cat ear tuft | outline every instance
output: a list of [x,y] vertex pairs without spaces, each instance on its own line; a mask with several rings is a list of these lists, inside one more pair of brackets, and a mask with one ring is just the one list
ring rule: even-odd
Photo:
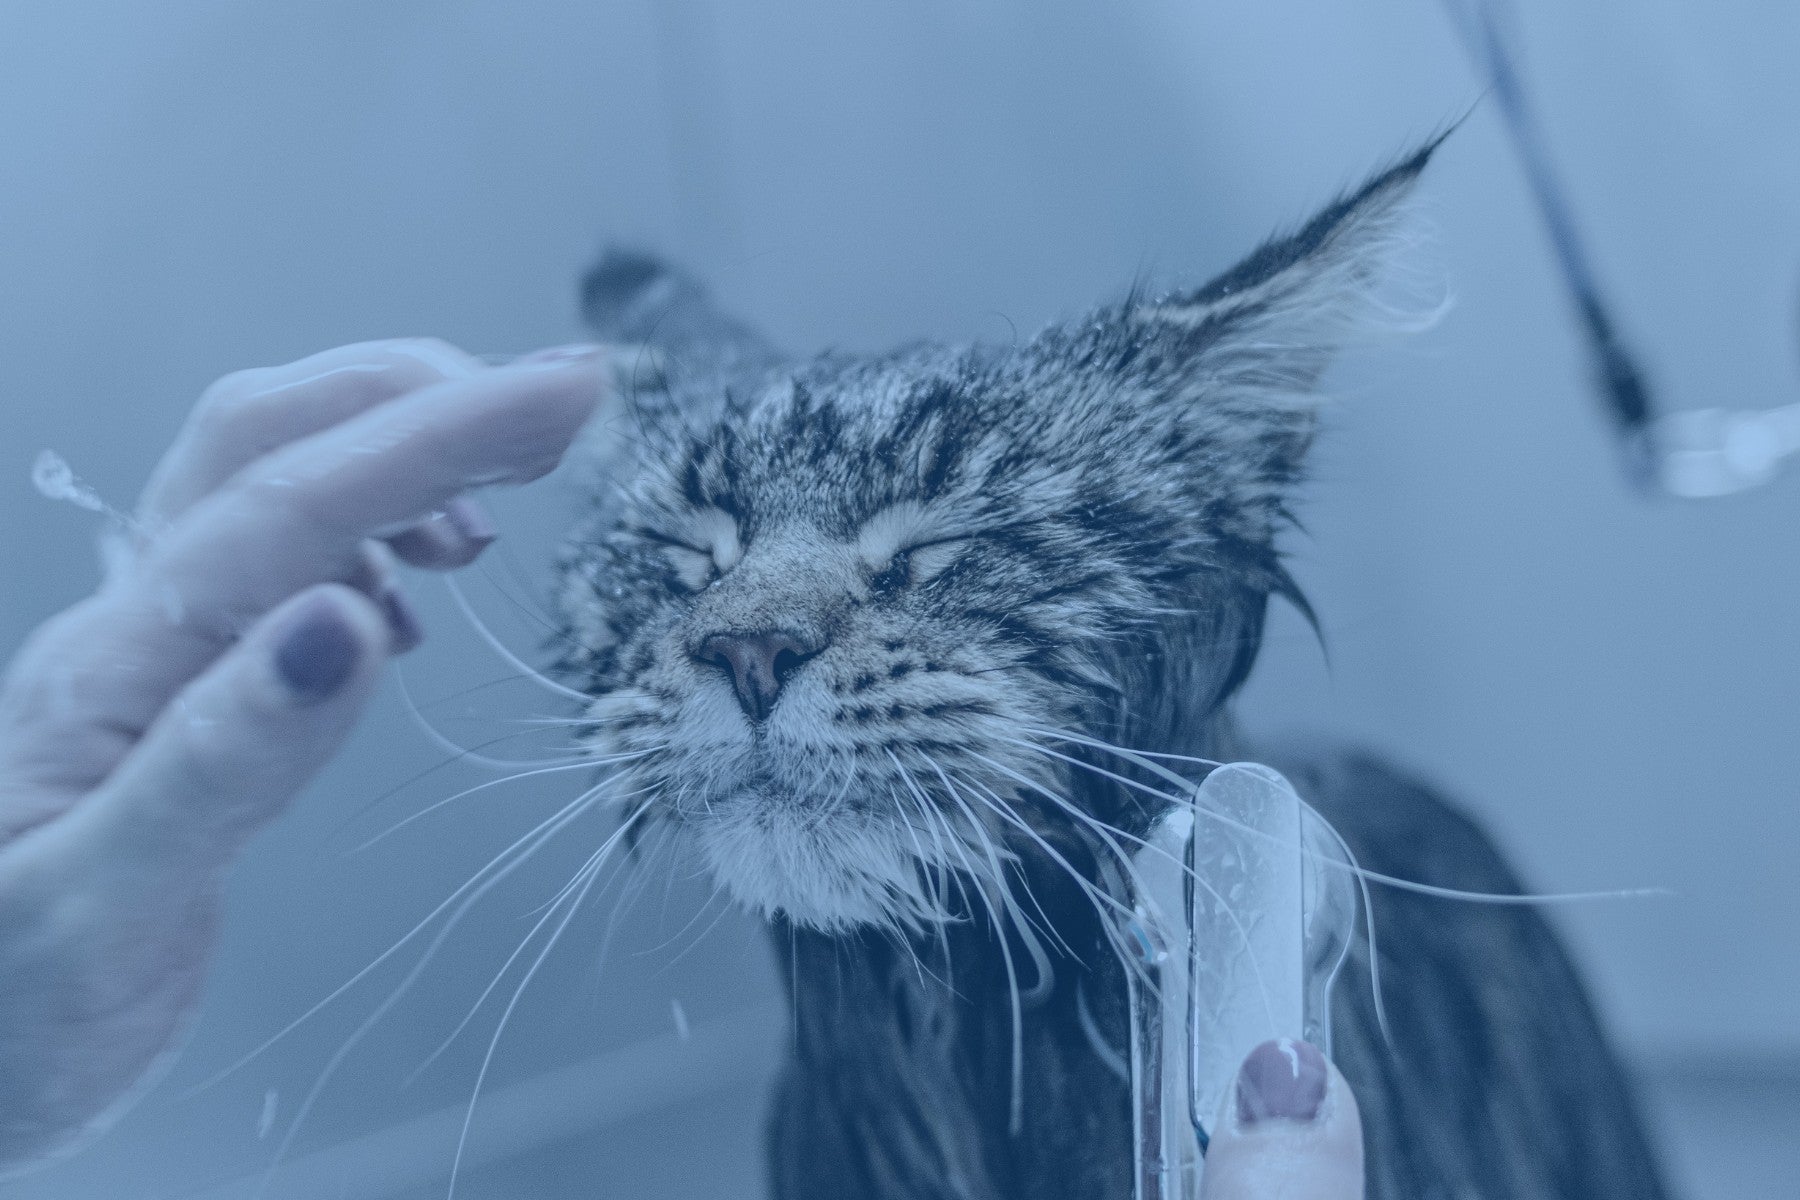
[[1338,350],[1375,332],[1422,328],[1445,309],[1443,300],[1419,304],[1404,259],[1420,238],[1407,201],[1441,136],[1331,203],[1291,234],[1274,238],[1206,285],[1153,298],[1136,294],[1075,324],[1050,328],[1024,353],[1035,393],[1059,391],[1064,398],[1049,434],[1080,445],[1112,446],[1140,470],[1165,472],[1244,544],[1267,545],[1283,521],[1317,423],[1317,379]]
[[1376,332],[1417,330],[1434,322],[1446,307],[1442,297],[1425,304],[1405,297],[1404,260],[1420,238],[1408,202],[1419,177],[1444,135],[1440,136],[1331,203],[1291,234],[1272,238],[1234,266],[1201,287],[1129,306],[1126,316],[1142,336],[1183,344],[1197,367],[1244,372],[1246,382],[1297,389],[1309,389],[1338,349]]

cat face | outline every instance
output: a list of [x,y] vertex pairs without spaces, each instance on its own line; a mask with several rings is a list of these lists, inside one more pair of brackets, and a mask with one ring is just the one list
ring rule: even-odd
[[1391,235],[1396,204],[1424,162],[1420,154],[1200,291],[1153,300],[1135,296],[1008,351],[923,347],[869,360],[833,356],[787,366],[724,318],[708,319],[692,286],[637,257],[603,263],[589,289],[605,333],[661,342],[669,367],[652,387],[634,381],[603,491],[565,554],[561,601],[574,647],[563,667],[590,696],[593,750],[623,762],[621,786],[643,792],[697,847],[720,882],[744,905],[824,930],[942,920],[944,879],[956,874],[995,877],[1006,849],[1045,825],[1110,819],[1076,764],[1088,737],[1159,749],[1182,748],[1249,667],[1267,595],[1291,588],[1272,547],[1313,421],[1310,384],[1367,293],[1370,251]]

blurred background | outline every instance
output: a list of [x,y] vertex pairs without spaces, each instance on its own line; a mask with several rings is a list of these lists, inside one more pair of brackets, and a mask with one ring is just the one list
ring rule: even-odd
[[[603,240],[628,239],[681,257],[792,349],[874,348],[921,335],[1005,340],[1116,293],[1140,273],[1198,280],[1470,106],[1484,90],[1433,0],[928,0],[852,5],[816,0],[177,2],[8,3],[0,51],[0,529],[2,646],[93,586],[93,517],[31,490],[31,460],[50,447],[113,504],[127,506],[199,390],[216,375],[363,338],[430,333],[485,354],[578,338],[574,281]],[[1646,501],[1624,487],[1548,253],[1492,103],[1479,105],[1430,169],[1423,193],[1456,307],[1435,330],[1345,360],[1293,552],[1332,645],[1329,667],[1299,621],[1280,613],[1245,709],[1255,731],[1313,730],[1379,747],[1437,780],[1477,812],[1541,890],[1668,886],[1675,896],[1557,910],[1645,1091],[1675,1177],[1690,1197],[1790,1196],[1800,1169],[1800,635],[1800,479],[1708,504]],[[526,778],[465,797],[358,851],[392,823],[491,776],[442,763],[394,682],[352,747],[237,871],[225,947],[187,1051],[169,1079],[100,1144],[5,1193],[30,1200],[249,1198],[323,1071],[335,1060],[265,1197],[442,1197],[464,1111],[517,967],[439,1060],[408,1078],[459,1023],[601,830],[588,826],[483,898],[382,1021],[352,1040],[407,976],[418,938],[257,1060],[194,1090],[356,974],[580,784],[570,775]],[[1800,262],[1800,7],[1768,0],[1520,0],[1522,66],[1622,317],[1673,406],[1766,406],[1796,399],[1796,285]],[[783,1036],[777,986],[760,932],[684,868],[655,859],[568,931],[498,1041],[471,1126],[460,1197],[759,1196],[762,1096]],[[433,637],[404,667],[410,704],[464,745],[517,734],[557,705],[488,653],[433,580],[416,581]],[[558,479],[497,501],[508,554],[468,581],[475,607],[510,646],[535,655],[544,570],[578,492]],[[490,751],[541,759],[554,744],[515,736]]]

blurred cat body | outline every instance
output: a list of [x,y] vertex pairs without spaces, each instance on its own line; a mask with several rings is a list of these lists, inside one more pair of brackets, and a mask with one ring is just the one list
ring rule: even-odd
[[[587,314],[602,337],[648,348],[629,370],[593,505],[563,558],[564,676],[589,695],[594,750],[613,756],[736,900],[768,917],[793,995],[795,1042],[771,1121],[771,1179],[777,1197],[1124,1200],[1132,1194],[1124,974],[1107,933],[1105,883],[1169,799],[1130,754],[1241,757],[1226,703],[1252,666],[1270,596],[1302,601],[1276,550],[1316,421],[1315,381],[1337,348],[1395,315],[1382,298],[1383,261],[1408,239],[1405,201],[1429,148],[1380,175],[1202,288],[1155,297],[1137,293],[1013,348],[912,346],[885,355],[788,361],[681,274],[641,254],[612,253],[588,277]],[[1377,1033],[1364,950],[1340,985],[1335,1054],[1365,1111],[1372,1197],[1656,1198],[1662,1192],[1623,1084],[1568,960],[1536,913],[1397,894],[1375,904],[1392,1044]],[[1331,752],[1296,759],[1269,752],[1373,870],[1462,889],[1519,890],[1484,838],[1425,789],[1368,758]]]

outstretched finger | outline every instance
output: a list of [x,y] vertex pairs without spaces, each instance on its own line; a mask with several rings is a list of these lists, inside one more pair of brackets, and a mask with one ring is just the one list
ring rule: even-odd
[[338,347],[281,366],[238,371],[217,381],[202,395],[174,442],[153,473],[138,506],[139,525],[152,532],[160,531],[254,460],[409,393],[448,380],[469,378],[486,368],[481,362],[449,344],[435,339],[413,338],[359,343]]

